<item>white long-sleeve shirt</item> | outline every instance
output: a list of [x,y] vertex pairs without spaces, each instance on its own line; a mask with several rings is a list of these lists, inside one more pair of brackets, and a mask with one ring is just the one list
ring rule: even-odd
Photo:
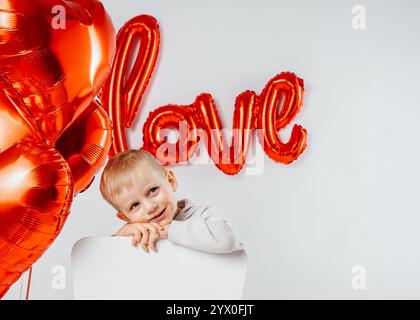
[[213,208],[208,206],[196,204],[188,199],[182,199],[177,202],[179,211],[175,216],[168,228],[168,240],[176,244],[211,253],[227,253],[244,249],[243,244],[238,241],[230,224],[222,215]]

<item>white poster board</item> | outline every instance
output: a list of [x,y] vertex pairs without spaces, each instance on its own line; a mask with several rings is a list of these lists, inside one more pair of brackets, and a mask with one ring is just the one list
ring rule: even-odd
[[74,299],[137,299],[141,300],[164,299],[178,299],[182,300],[199,299],[241,299],[247,270],[247,254],[243,251],[226,254],[211,254],[187,248],[173,244],[167,240],[161,240],[156,243],[158,252],[145,253],[141,248],[132,246],[130,237],[96,237],[80,239],[74,246],[72,252],[72,264]]

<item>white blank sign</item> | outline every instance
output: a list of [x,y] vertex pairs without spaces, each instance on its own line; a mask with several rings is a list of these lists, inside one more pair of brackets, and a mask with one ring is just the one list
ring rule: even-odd
[[141,248],[132,246],[130,237],[96,237],[80,239],[73,247],[72,255],[73,290],[75,299],[137,299],[141,300],[168,299],[174,300],[209,299],[241,299],[247,270],[247,254],[243,251],[226,254],[211,254],[176,245],[166,240],[159,240],[156,244],[158,252],[145,253]]

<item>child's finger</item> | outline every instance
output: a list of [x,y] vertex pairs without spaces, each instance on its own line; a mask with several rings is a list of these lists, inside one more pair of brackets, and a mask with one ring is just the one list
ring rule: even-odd
[[150,231],[150,235],[149,244],[152,249],[156,252],[157,252],[157,249],[155,243],[160,237],[160,234],[157,227],[155,226],[153,226]]
[[160,226],[158,226],[155,230],[156,240],[162,239],[161,238],[162,230]]
[[150,229],[150,233],[154,236],[159,235],[159,231],[157,227],[155,226],[151,226]]
[[141,242],[145,244],[147,244],[149,242],[150,234],[148,230],[146,228],[144,231],[143,229],[142,235]]
[[157,249],[155,243],[157,239],[158,241],[158,234],[154,233],[152,233],[150,238],[149,241],[149,245],[153,251],[157,252]]
[[137,245],[140,241],[141,237],[141,235],[138,231],[137,233],[134,233],[132,239],[132,244],[133,246]]
[[157,252],[157,250],[156,246],[154,242],[149,242],[149,245],[151,249],[155,252]]
[[161,226],[159,224],[155,223],[150,223],[158,230],[162,229],[161,228]]
[[147,233],[148,233],[146,228],[144,227],[140,224],[139,223],[136,227],[136,229],[140,235],[140,239],[143,240],[145,235],[146,236],[148,237]]
[[149,253],[149,249],[148,249],[147,245],[146,245],[142,242],[141,241],[141,246],[146,253]]
[[154,243],[149,243],[150,248],[155,252],[157,252],[157,249]]
[[149,252],[149,250],[147,246],[147,244],[149,241],[149,232],[146,228],[145,230],[143,230],[141,241],[141,245],[146,252]]

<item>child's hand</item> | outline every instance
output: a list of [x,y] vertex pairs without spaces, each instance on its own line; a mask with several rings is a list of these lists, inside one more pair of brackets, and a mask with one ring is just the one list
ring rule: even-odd
[[166,225],[162,226],[161,226],[159,230],[160,237],[158,238],[161,239],[168,239],[168,230],[169,224]]
[[132,236],[132,245],[134,246],[140,244],[144,251],[148,253],[149,251],[148,245],[153,251],[157,252],[157,247],[156,249],[155,243],[160,237],[160,226],[154,223],[128,223],[122,227],[114,236]]

